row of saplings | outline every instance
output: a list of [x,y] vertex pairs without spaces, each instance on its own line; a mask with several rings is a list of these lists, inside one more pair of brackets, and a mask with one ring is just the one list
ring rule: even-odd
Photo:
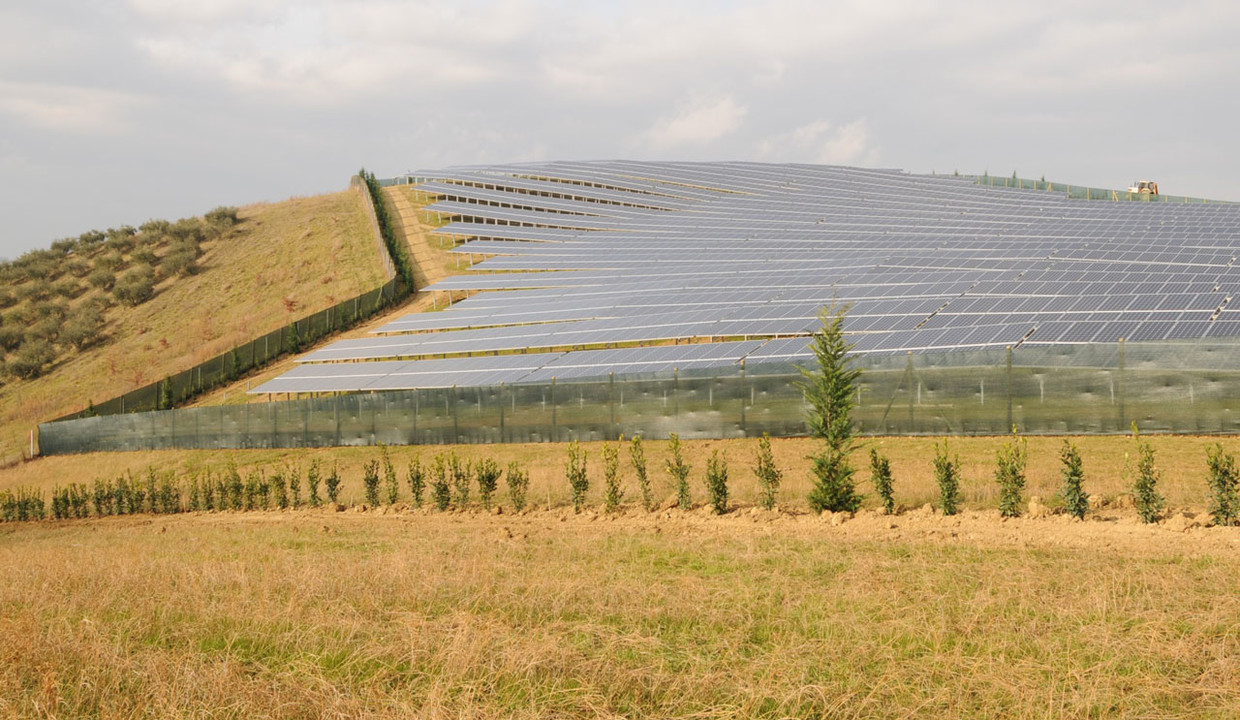
[[[271,471],[253,467],[244,478],[233,463],[219,477],[209,472],[182,485],[148,467],[145,478],[121,477],[113,481],[95,480],[93,487],[75,483],[52,491],[50,517],[60,519],[141,513],[169,514],[183,512],[294,509],[340,503],[341,478],[335,466],[325,476],[318,461],[312,462],[304,477],[296,465]],[[501,478],[505,478],[510,504],[518,512],[527,507],[529,472],[513,461],[505,472],[494,459],[467,460],[452,453],[439,453],[425,466],[416,455],[406,467],[403,480],[413,507],[428,505],[439,511],[470,508],[474,491],[485,510],[493,507]],[[1217,444],[1206,452],[1212,516],[1217,525],[1240,525],[1240,477],[1234,457]],[[1004,518],[1020,516],[1028,448],[1024,439],[1014,437],[997,452],[994,476],[999,488],[999,511]],[[1165,503],[1157,490],[1158,473],[1150,444],[1137,436],[1138,459],[1132,492],[1137,513],[1148,524],[1158,519]],[[362,469],[365,503],[373,507],[402,502],[401,480],[386,447]],[[1060,452],[1062,483],[1060,497],[1067,513],[1081,519],[1089,509],[1081,458],[1075,446],[1066,439]],[[827,484],[820,472],[808,502],[815,511],[856,512],[863,501],[852,480],[850,467],[843,482]],[[937,444],[933,465],[940,493],[938,506],[945,515],[957,514],[960,505],[959,458],[949,458],[947,443]],[[782,474],[772,456],[769,436],[758,442],[753,470],[760,487],[759,505],[768,510],[776,506]],[[27,490],[0,493],[0,521],[41,520],[49,514],[41,493]],[[726,458],[716,449],[707,461],[704,484],[709,505],[718,515],[729,511],[729,473]],[[606,442],[602,448],[605,511],[620,510],[626,494],[620,478],[620,445]],[[574,509],[583,510],[590,484],[586,465],[587,453],[576,441],[569,444],[565,475]],[[665,469],[672,481],[678,508],[691,509],[690,466],[685,462],[679,438],[674,432],[669,438],[669,456]],[[642,507],[654,511],[656,504],[641,436],[628,442],[628,460],[635,474]],[[894,486],[889,460],[872,448],[870,455],[871,482],[886,512],[895,513]]]

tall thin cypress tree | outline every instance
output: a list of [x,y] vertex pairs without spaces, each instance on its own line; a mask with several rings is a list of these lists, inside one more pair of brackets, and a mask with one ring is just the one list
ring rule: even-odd
[[833,305],[820,311],[821,328],[815,333],[810,347],[814,353],[817,367],[813,369],[799,368],[803,377],[800,386],[810,409],[808,423],[812,434],[824,440],[825,448],[811,457],[815,481],[808,498],[811,509],[855,512],[861,505],[861,496],[856,490],[849,454],[855,448],[855,430],[851,417],[854,402],[855,384],[862,371],[852,365],[850,355],[853,345],[844,339],[842,323],[849,307]]

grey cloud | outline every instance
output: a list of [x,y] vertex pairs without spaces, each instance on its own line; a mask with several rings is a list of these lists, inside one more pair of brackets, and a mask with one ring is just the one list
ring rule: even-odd
[[616,157],[853,162],[922,171],[1013,172],[1114,188],[1141,175],[1155,177],[1168,192],[1240,199],[1240,180],[1233,171],[1237,13],[1228,2],[1194,2],[1114,8],[1065,2],[1012,5],[981,2],[640,2],[622,4],[524,0],[415,2],[130,0],[125,6],[54,1],[0,10],[0,180],[6,197],[0,255],[8,256],[93,227],[201,212],[213,206],[339,189],[361,164],[383,175],[447,164]]

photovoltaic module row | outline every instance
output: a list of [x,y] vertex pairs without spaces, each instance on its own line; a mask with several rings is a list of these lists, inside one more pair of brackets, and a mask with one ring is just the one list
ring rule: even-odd
[[[613,353],[686,352],[712,340],[721,354],[695,362],[758,364],[806,357],[805,344],[823,306],[849,306],[844,328],[861,353],[934,352],[1004,346],[1234,338],[1240,336],[1240,313],[1230,307],[1240,288],[1240,205],[1083,201],[1044,191],[986,187],[966,178],[832,166],[611,161],[532,163],[419,171],[420,191],[440,199],[425,208],[449,220],[437,233],[464,243],[453,250],[477,261],[470,270],[420,290],[458,299],[441,312],[407,315],[378,328],[373,337],[336,342],[300,358],[302,367],[255,390],[259,392],[309,392],[535,381],[556,371],[577,377],[650,371],[656,360],[632,360]],[[653,344],[660,347],[605,349],[612,346]]]

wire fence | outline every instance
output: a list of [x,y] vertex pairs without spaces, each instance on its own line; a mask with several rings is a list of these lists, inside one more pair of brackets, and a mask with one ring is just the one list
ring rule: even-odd
[[[282,401],[86,418],[40,425],[39,442],[43,454],[124,450],[324,447],[345,445],[545,442],[609,439],[622,434],[664,438],[671,431],[690,439],[804,435],[806,411],[795,366],[763,364],[717,374],[701,371],[583,381],[326,395]],[[1050,346],[897,356],[861,356],[855,419],[861,433],[884,435],[999,435],[1015,429],[1026,434],[1124,434],[1135,420],[1144,432],[1202,434],[1240,433],[1240,343],[1195,342]]]

